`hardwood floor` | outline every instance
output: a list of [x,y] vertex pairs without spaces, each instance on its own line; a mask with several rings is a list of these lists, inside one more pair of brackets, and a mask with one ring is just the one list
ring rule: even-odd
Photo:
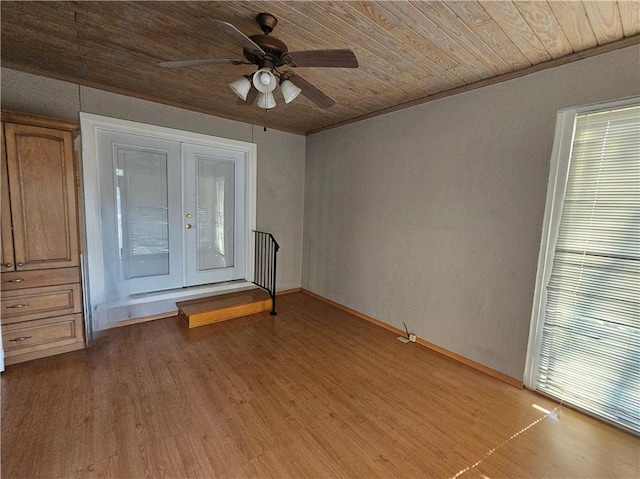
[[1,461],[3,478],[166,477],[266,477],[285,478],[374,477],[449,478],[546,477],[570,478],[639,477],[639,439],[566,408],[560,410],[558,420],[532,407],[533,403],[550,410],[558,405],[531,392],[519,390],[418,345],[400,343],[392,333],[302,293],[278,297],[279,316],[271,317],[268,312],[188,330],[173,317],[106,331],[90,349],[11,366],[2,375],[2,428]]

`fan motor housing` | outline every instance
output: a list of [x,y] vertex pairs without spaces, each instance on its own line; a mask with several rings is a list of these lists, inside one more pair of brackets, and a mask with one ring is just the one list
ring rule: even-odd
[[262,58],[245,49],[243,51],[244,56],[251,62],[260,66],[260,67],[267,66],[269,62],[273,62],[273,66],[278,67],[284,64],[283,54],[287,53],[288,49],[285,43],[275,37],[268,35],[254,35],[249,37],[252,41],[261,47],[266,54],[267,58]]

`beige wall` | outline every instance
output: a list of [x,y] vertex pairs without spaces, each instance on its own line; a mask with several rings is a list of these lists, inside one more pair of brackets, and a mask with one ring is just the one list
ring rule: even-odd
[[[258,147],[258,227],[273,232],[282,245],[278,289],[296,288],[302,284],[307,289],[400,328],[403,321],[420,337],[514,377],[523,378],[524,365],[556,110],[640,94],[640,47],[635,46],[315,135],[306,138],[306,166],[304,137],[214,117],[2,68],[2,107],[77,120],[81,95],[83,111],[256,143]],[[304,253],[301,247],[304,215]]]
[[204,134],[256,143],[258,155],[257,227],[273,233],[281,245],[278,273],[278,290],[300,288],[301,278],[305,137],[273,130],[263,131],[262,127],[229,120],[90,88],[3,68],[1,72],[1,107],[7,109],[79,121],[80,103],[84,112],[195,132]]
[[303,271],[303,287],[403,330],[402,321],[421,338],[521,380],[523,376],[556,113],[558,109],[640,95],[640,47],[635,46],[307,137]]

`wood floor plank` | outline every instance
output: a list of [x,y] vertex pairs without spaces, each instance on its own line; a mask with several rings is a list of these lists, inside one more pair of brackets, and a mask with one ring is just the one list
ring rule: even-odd
[[[279,297],[279,316],[270,316],[268,312],[187,330],[173,317],[105,331],[89,349],[10,366],[2,375],[1,467],[5,478],[62,477],[215,477],[298,478],[369,477],[450,477],[485,458],[461,477],[584,477],[591,471],[601,477],[628,477],[640,453],[638,438],[564,408],[558,422],[547,417],[509,441],[510,437],[545,415],[532,404],[551,410],[557,405],[546,398],[513,387],[419,345],[398,343],[394,334],[301,292]],[[487,450],[505,444],[486,459]]]

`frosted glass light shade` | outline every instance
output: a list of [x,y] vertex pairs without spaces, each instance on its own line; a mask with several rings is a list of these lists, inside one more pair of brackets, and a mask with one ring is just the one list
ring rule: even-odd
[[258,94],[257,106],[261,108],[267,109],[274,108],[276,104],[273,94],[271,92],[263,93],[262,92]]
[[270,93],[274,91],[277,85],[277,80],[271,71],[267,68],[262,68],[256,72],[253,76],[253,85],[259,92],[264,93]]
[[243,100],[246,100],[249,91],[251,87],[251,82],[244,76],[231,83],[229,83],[229,87],[233,90],[235,94]]
[[281,91],[283,95],[284,99],[287,104],[294,100],[302,91],[301,89],[290,81],[286,80],[281,83]]

